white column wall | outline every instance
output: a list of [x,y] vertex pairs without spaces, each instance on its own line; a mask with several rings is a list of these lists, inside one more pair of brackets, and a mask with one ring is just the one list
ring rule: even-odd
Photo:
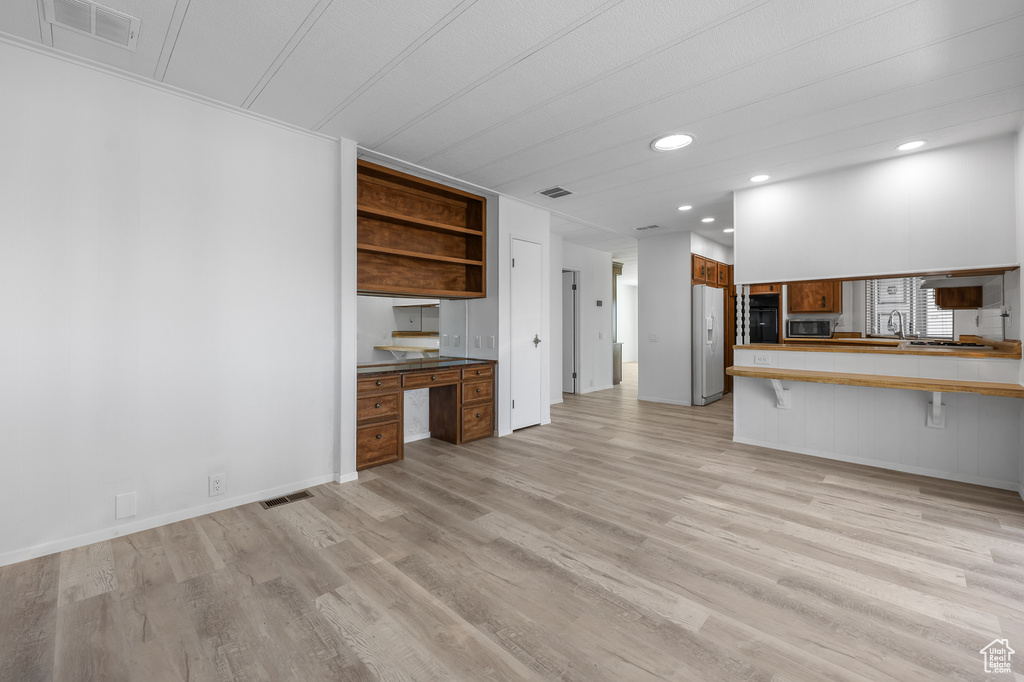
[[691,383],[691,283],[690,270],[691,240],[689,231],[640,239],[638,243],[638,346],[639,376],[638,399],[680,405],[690,405],[692,396]]

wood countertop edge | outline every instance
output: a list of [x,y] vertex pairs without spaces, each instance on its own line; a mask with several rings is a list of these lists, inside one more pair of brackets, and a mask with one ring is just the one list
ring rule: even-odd
[[861,386],[907,390],[972,393],[1001,397],[1024,398],[1024,385],[1012,383],[937,379],[928,378],[846,373],[743,366],[733,366],[726,369],[728,375],[742,377],[786,380],[840,385]]
[[997,343],[1002,346],[989,349],[980,349],[945,347],[928,347],[908,346],[909,342],[904,342],[898,346],[882,346],[845,342],[836,343],[823,340],[796,343],[762,344],[751,344],[735,345],[733,350],[772,350],[790,352],[867,353],[913,355],[939,357],[953,357],[991,359],[1021,359],[1022,355],[1019,341],[1013,342],[996,342],[989,340],[977,341],[992,345]]
[[[398,375],[419,372],[424,373],[457,370],[485,365],[494,366],[498,362],[494,360],[472,358],[432,357],[398,361],[393,363],[378,365],[357,365],[357,379],[368,377],[376,377],[380,375]],[[455,365],[447,367],[397,367],[415,363],[419,361],[425,363],[432,363],[450,361],[464,361],[464,364]]]

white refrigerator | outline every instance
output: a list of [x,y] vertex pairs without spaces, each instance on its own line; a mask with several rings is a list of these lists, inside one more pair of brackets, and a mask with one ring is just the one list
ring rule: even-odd
[[724,361],[726,340],[724,336],[725,320],[724,289],[702,285],[692,286],[692,404],[696,406],[709,404],[721,398],[724,390]]

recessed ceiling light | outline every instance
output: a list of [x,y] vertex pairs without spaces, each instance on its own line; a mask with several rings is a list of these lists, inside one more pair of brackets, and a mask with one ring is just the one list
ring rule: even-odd
[[726,228],[722,231],[725,233],[732,233],[735,231],[734,228]]
[[678,207],[679,212],[680,211],[687,211],[692,209],[692,205],[682,205]]
[[763,182],[771,178],[770,176],[765,174],[760,174],[752,177],[750,179],[751,182]]
[[693,142],[693,137],[685,134],[672,134],[655,139],[651,144],[651,148],[656,151],[663,152],[676,150],[687,146]]
[[926,140],[915,140],[917,141],[912,141],[901,144],[896,148],[900,151],[908,151],[920,148],[926,144]]
[[707,217],[702,219],[702,222],[707,223],[709,223],[714,222],[715,218],[711,217]]

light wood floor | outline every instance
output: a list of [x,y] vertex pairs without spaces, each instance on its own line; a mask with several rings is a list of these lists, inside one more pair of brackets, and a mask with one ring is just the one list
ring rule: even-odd
[[553,424],[459,447],[431,440],[407,445],[405,461],[363,472],[359,483],[314,487],[315,498],[267,511],[253,504],[0,569],[0,681],[97,680],[532,680],[899,680],[985,680],[980,649],[999,636],[1024,655],[1024,504],[1016,494],[732,444],[730,400],[699,409],[636,402],[635,366],[627,365],[624,385],[552,407]]

